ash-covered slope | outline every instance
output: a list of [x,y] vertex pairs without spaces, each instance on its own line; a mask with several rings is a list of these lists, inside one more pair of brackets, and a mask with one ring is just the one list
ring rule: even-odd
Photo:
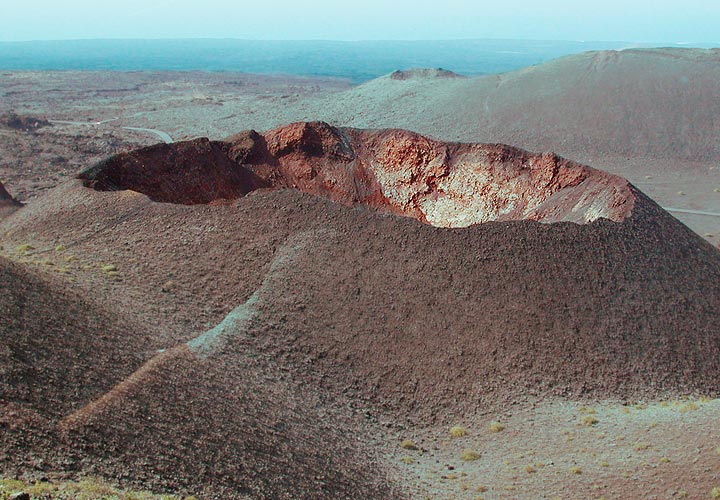
[[[573,150],[624,156],[704,161],[720,158],[720,146],[714,138],[720,133],[720,83],[720,49],[658,49],[597,52],[568,57],[504,77],[500,76],[485,96],[477,96],[471,109],[466,109],[466,117],[471,118],[473,110],[485,109],[484,118],[488,133],[531,148],[570,145]],[[474,92],[468,88],[469,93],[457,95],[457,107]]]

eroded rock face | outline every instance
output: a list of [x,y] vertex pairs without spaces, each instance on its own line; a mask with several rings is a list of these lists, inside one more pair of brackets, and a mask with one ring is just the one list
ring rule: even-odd
[[234,199],[260,188],[293,188],[349,206],[364,205],[383,211],[411,217],[438,227],[464,227],[482,222],[530,219],[547,223],[563,221],[587,223],[602,217],[620,222],[631,213],[635,198],[632,189],[624,179],[563,159],[551,153],[537,155],[504,145],[445,143],[403,130],[363,130],[333,127],[323,122],[291,124],[262,134],[248,130],[217,143],[202,139],[170,145],[155,146],[112,157],[80,175],[87,186],[102,190],[130,189],[141,192],[158,201],[188,204],[208,203],[222,199]]

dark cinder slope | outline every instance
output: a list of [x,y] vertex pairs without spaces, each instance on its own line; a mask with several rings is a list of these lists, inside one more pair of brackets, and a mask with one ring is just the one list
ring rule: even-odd
[[316,388],[299,389],[287,376],[287,367],[259,354],[241,330],[231,345],[208,353],[184,344],[160,354],[103,397],[67,417],[60,425],[61,432],[74,447],[74,452],[93,464],[92,471],[110,477],[131,476],[134,483],[159,490],[190,492],[202,498],[223,499],[254,498],[303,499],[391,499],[400,496],[387,478],[387,472],[376,461],[377,450],[369,449],[366,432],[333,406],[336,402],[318,397]]
[[26,265],[18,264],[0,257],[0,323],[1,367],[3,375],[0,379],[0,402],[26,405],[34,411],[48,418],[58,418],[94,397],[102,394],[137,368],[150,354],[152,342],[134,322],[106,305],[101,305],[68,288],[62,281],[38,272]]
[[0,258],[0,375],[0,451],[7,461],[10,457],[14,467],[36,463],[36,459],[50,460],[59,442],[55,427],[62,417],[105,393],[131,373],[155,352],[154,343],[137,323],[106,304],[101,304],[68,287],[63,281],[35,270],[28,266]]
[[476,411],[497,411],[515,402],[552,395],[578,399],[618,398],[624,400],[691,392],[716,395],[720,376],[720,284],[720,254],[638,192],[633,215],[619,223],[602,219],[583,225],[568,223],[543,224],[532,221],[489,222],[463,229],[434,228],[411,220],[357,212],[351,217],[291,191],[278,191],[242,201],[251,207],[292,204],[310,217],[328,210],[335,236],[318,238],[313,251],[302,254],[283,280],[277,280],[273,299],[266,302],[258,335],[272,354],[291,352],[298,363],[310,357],[309,374],[420,426],[432,422],[450,423]]

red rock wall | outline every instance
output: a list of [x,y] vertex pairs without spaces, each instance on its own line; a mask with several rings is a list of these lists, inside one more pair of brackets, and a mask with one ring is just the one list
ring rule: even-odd
[[550,153],[537,155],[504,145],[443,143],[405,130],[379,130],[338,129],[322,122],[291,124],[262,134],[252,131],[242,132],[221,143],[202,139],[170,145],[155,146],[116,156],[81,174],[87,186],[102,190],[130,189],[144,193],[154,200],[186,204],[208,203],[224,199],[234,199],[260,188],[290,188],[327,198],[347,206],[364,205],[383,211],[408,216],[438,227],[463,227],[484,222],[529,219],[544,222],[568,221],[584,224],[602,217],[619,222],[631,213],[635,197],[624,179],[577,164]]

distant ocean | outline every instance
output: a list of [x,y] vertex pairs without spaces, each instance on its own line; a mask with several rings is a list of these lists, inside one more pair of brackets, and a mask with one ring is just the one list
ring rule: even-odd
[[231,39],[184,39],[180,40],[103,40],[0,42],[0,70],[120,70],[124,71],[167,70],[233,71],[253,73],[340,77],[356,82],[362,82],[396,70],[423,67],[447,69],[461,74],[472,75],[507,72],[562,56],[587,51],[664,45],[660,44],[636,44],[621,42],[588,42],[509,40],[399,41],[340,42],[332,41],[251,41]]

